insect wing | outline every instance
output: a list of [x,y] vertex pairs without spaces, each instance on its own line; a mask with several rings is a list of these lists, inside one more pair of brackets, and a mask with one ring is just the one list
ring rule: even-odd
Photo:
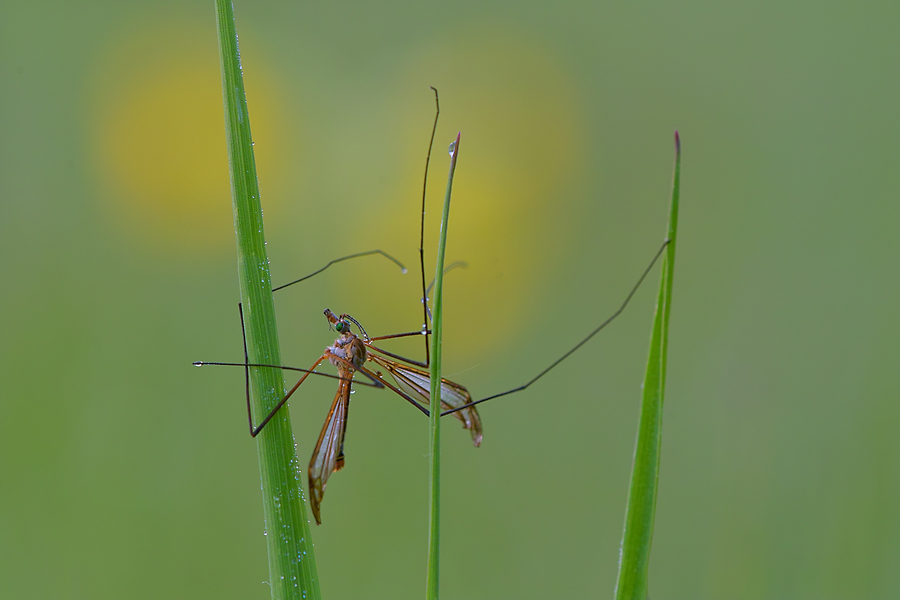
[[352,372],[341,370],[340,375],[346,378],[341,380],[332,405],[312,455],[308,470],[310,502],[315,519],[317,524],[321,524],[320,513],[320,505],[322,501],[327,481],[331,474],[341,469],[344,464],[343,444],[346,431],[346,423],[349,405]]
[[[395,362],[370,352],[370,358],[375,362],[385,368],[392,376],[400,389],[426,407],[430,404],[430,374],[420,369]],[[441,401],[443,410],[461,407],[472,402],[471,396],[465,387],[442,378],[441,383]],[[464,428],[470,430],[474,445],[479,447],[483,436],[480,418],[476,408],[472,407],[453,413],[463,424]]]

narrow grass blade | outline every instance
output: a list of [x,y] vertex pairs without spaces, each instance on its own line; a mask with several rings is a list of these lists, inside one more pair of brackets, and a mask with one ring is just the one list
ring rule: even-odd
[[666,372],[668,329],[671,304],[679,198],[680,174],[680,140],[676,130],[675,137],[676,151],[668,233],[669,242],[663,259],[660,289],[657,302],[647,368],[644,383],[639,428],[625,521],[615,596],[617,600],[646,600],[647,594],[649,560],[655,512],[660,456],[662,417]]
[[[250,362],[260,364],[281,364],[270,275],[266,251],[256,170],[232,5],[230,0],[215,0],[224,101],[227,144],[232,191],[240,286]],[[313,551],[300,481],[300,474],[286,405],[256,438],[260,467],[272,597],[287,600],[306,598],[319,599],[320,593]],[[252,409],[257,421],[271,410],[284,394],[283,374],[277,369],[252,369],[251,388]]]
[[437,600],[439,592],[440,501],[440,416],[442,411],[440,386],[441,378],[442,318],[442,293],[447,233],[452,186],[459,150],[460,134],[450,148],[451,160],[443,211],[437,255],[432,322],[430,377],[430,500],[429,541],[426,586],[426,600]]

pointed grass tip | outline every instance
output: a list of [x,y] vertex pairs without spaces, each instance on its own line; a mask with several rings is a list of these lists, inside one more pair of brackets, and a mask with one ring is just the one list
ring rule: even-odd
[[680,145],[680,138],[678,130],[676,128],[674,135],[675,142],[676,152],[680,153],[681,148]]
[[455,154],[460,142],[461,132],[458,133],[456,140],[452,142],[449,147],[448,152],[452,159]]

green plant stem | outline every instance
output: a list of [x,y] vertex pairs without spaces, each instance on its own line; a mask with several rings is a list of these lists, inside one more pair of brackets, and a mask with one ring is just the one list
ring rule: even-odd
[[430,498],[429,539],[426,585],[426,600],[437,600],[439,593],[440,506],[440,417],[442,410],[440,389],[441,384],[442,313],[444,263],[452,186],[459,151],[460,135],[458,135],[453,147],[443,210],[437,254],[434,294],[431,346],[430,385]]
[[[240,287],[250,363],[281,364],[270,275],[268,266],[256,170],[232,4],[229,0],[215,0],[224,101],[226,133],[232,192]],[[295,452],[288,410],[285,405],[256,438],[260,467],[272,598],[283,599],[320,598],[316,567],[300,481],[299,465]],[[279,369],[251,369],[251,407],[257,421],[274,407],[284,394],[283,376]]]
[[666,373],[668,329],[671,304],[679,199],[680,175],[680,140],[676,130],[675,137],[676,150],[668,234],[668,244],[661,268],[662,272],[644,384],[638,435],[625,520],[615,596],[617,600],[647,600],[648,571],[656,502],[660,458],[662,415]]

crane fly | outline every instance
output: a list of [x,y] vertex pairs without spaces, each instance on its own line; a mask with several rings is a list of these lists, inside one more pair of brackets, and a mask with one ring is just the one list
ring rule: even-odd
[[[310,460],[308,475],[311,507],[317,523],[321,523],[320,506],[329,476],[344,466],[343,448],[354,372],[360,372],[398,394],[428,416],[430,382],[429,373],[399,360],[412,362],[375,347],[372,341],[400,337],[396,335],[370,339],[362,326],[348,314],[337,316],[330,310],[325,308],[324,314],[330,324],[340,335],[310,369],[327,359],[336,368],[341,379],[334,399]],[[472,403],[471,395],[463,386],[442,378],[441,383],[441,406],[446,410],[457,410],[453,412],[471,434],[473,443],[477,448],[481,443],[483,435],[480,418]],[[380,370],[371,370],[365,366],[368,361],[390,373],[396,385],[389,383]],[[356,325],[363,337],[352,332],[352,325]],[[410,335],[422,335],[417,331]],[[294,389],[300,385],[304,376]]]
[[[406,400],[425,415],[430,415],[428,408],[430,401],[430,373],[418,367],[427,366],[423,363],[394,354],[374,346],[371,342],[424,334],[418,331],[370,338],[360,323],[347,313],[337,316],[329,309],[325,309],[324,314],[331,328],[338,332],[339,336],[308,369],[249,363],[245,333],[242,326],[245,359],[244,363],[195,362],[194,365],[240,366],[245,367],[247,412],[251,437],[255,438],[311,374],[338,379],[338,388],[313,452],[308,466],[308,479],[311,508],[317,524],[321,524],[320,507],[328,479],[345,465],[344,445],[352,384],[356,373],[364,375],[369,381],[357,382],[371,387],[388,388]],[[304,373],[297,382],[257,426],[253,426],[249,388],[249,367],[277,368]],[[483,436],[480,417],[466,388],[442,377],[441,382],[441,404],[444,414],[454,414],[471,434],[474,447],[480,446]],[[338,370],[337,376],[316,371],[317,367],[326,360]],[[378,366],[390,374],[395,384],[389,383]],[[376,365],[375,371],[365,366],[368,361]],[[362,337],[351,331],[354,324],[360,332]],[[244,313],[239,305],[242,322]]]
[[[423,325],[420,331],[371,337],[357,320],[347,314],[336,315],[329,309],[323,310],[329,326],[340,335],[308,369],[275,365],[249,363],[243,315],[240,303],[242,331],[244,339],[244,363],[233,363],[197,361],[194,366],[215,365],[244,367],[248,421],[251,436],[255,438],[311,374],[338,380],[338,388],[310,460],[308,471],[310,502],[316,522],[321,525],[320,510],[328,478],[345,465],[344,444],[352,383],[370,387],[390,389],[426,415],[430,415],[430,375],[428,371],[430,359],[428,323],[430,319],[428,296],[432,286],[425,286],[424,263],[424,216],[428,169],[440,109],[436,88],[435,93],[436,111],[425,168],[425,181],[423,185],[419,251],[423,312]],[[474,446],[480,446],[483,436],[481,420],[475,405],[525,390],[580,348],[622,313],[669,243],[666,239],[617,310],[573,347],[523,385],[473,401],[467,389],[461,385],[442,378],[440,387],[442,416],[454,415],[471,434]],[[304,373],[301,377],[256,427],[253,423],[250,399],[250,367],[272,368]],[[425,341],[425,361],[421,362],[389,352],[372,344],[386,340],[422,335]],[[275,288],[274,292],[309,279],[341,261],[372,255],[380,255],[398,265],[404,274],[407,270],[397,259],[381,249],[352,254],[333,260],[311,274]],[[337,375],[315,371],[325,361],[337,368]],[[445,271],[466,263],[452,263]],[[385,378],[385,372],[391,376],[393,384]],[[353,325],[358,329],[359,335],[352,331]],[[364,378],[354,378],[358,373]]]
[[[356,380],[363,385],[390,389],[426,415],[430,415],[430,375],[428,371],[430,358],[428,322],[430,318],[427,295],[432,287],[425,285],[424,264],[424,221],[428,168],[440,110],[437,90],[432,88],[435,95],[436,111],[426,161],[423,188],[419,252],[423,310],[423,325],[420,331],[370,338],[360,323],[348,314],[337,316],[327,308],[324,312],[329,324],[340,335],[307,370],[273,365],[255,365],[249,363],[242,308],[239,304],[244,342],[244,362],[248,419],[251,436],[256,437],[310,374],[329,376],[338,380],[338,388],[310,460],[308,471],[310,502],[316,522],[321,525],[320,507],[328,480],[333,473],[341,469],[345,462],[343,447],[345,437],[351,390],[355,374],[360,372],[368,381]],[[253,425],[250,397],[250,367],[278,368],[303,372],[302,376],[257,426]],[[470,432],[474,446],[480,446],[483,436],[481,421],[467,388],[442,377],[440,387],[441,407],[444,412],[452,412]],[[374,346],[371,342],[418,335],[424,336],[426,361],[422,362],[403,357]],[[378,253],[407,271],[398,260],[381,250],[372,250],[335,259],[311,274],[275,288],[274,292],[313,277],[339,262]],[[326,360],[338,370],[337,376],[317,372],[316,368]],[[193,364],[198,367],[207,364],[239,366],[235,363],[214,363],[201,361]],[[384,372],[390,375],[394,384],[385,379]],[[465,263],[452,263],[447,270]],[[351,330],[355,324],[360,336]],[[365,365],[373,362],[374,370]]]

